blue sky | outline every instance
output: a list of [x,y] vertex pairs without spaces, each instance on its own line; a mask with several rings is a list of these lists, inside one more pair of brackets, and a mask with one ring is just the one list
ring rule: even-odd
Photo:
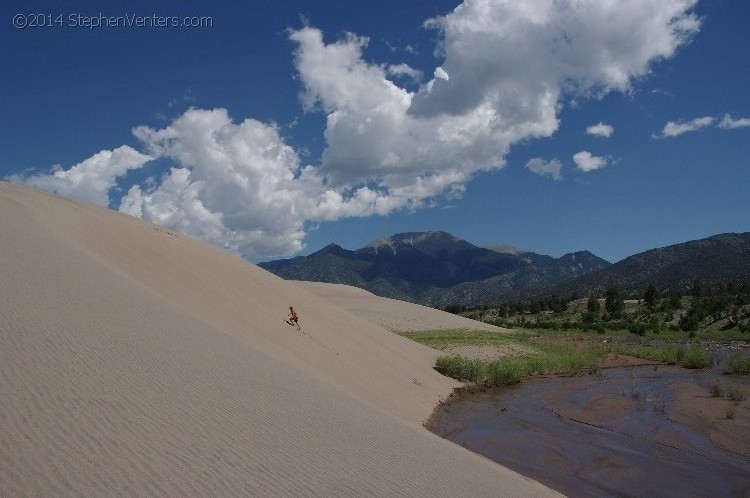
[[[1,8],[0,52],[0,177],[129,212],[237,252],[251,260],[310,253],[331,242],[355,249],[380,236],[406,231],[446,230],[479,245],[506,243],[555,256],[585,248],[612,262],[647,249],[726,232],[750,231],[750,166],[747,161],[750,132],[749,3],[740,1],[640,0],[585,4],[541,1],[537,2],[247,2],[65,2],[25,2],[20,9],[4,3]],[[164,17],[179,23],[189,16],[210,17],[211,27],[80,27],[81,22],[99,23],[101,18]]]

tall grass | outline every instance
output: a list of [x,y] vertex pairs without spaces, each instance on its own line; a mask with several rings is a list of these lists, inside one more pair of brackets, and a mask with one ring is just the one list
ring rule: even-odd
[[687,351],[682,365],[686,368],[695,369],[700,369],[711,365],[712,360],[708,353],[699,346],[697,345],[692,345]]
[[[514,334],[458,330],[442,331],[408,332],[401,335],[437,349],[443,349],[460,345],[493,346],[512,345],[523,346],[528,353],[486,361],[468,358],[458,355],[444,356],[437,359],[435,367],[440,373],[458,380],[491,386],[513,384],[519,382],[525,377],[540,375],[573,375],[597,370],[597,360],[610,353],[636,357],[673,365],[681,365],[688,368],[704,368],[711,365],[711,355],[697,345],[688,348],[671,342],[661,346],[617,344],[599,344],[582,347],[537,342],[528,333]],[[737,361],[732,360],[729,365],[736,365]]]
[[439,357],[436,361],[435,369],[443,375],[462,381],[474,382],[479,383],[485,379],[486,375],[486,364],[480,360],[467,358],[459,355]]
[[744,357],[740,351],[734,349],[724,360],[724,372],[728,374],[746,374],[750,373],[750,359]]
[[510,356],[490,361],[485,361],[468,358],[458,355],[439,357],[436,362],[436,370],[445,375],[460,380],[490,386],[516,384],[526,377],[537,375],[572,375],[596,370],[596,361],[601,356],[599,352],[592,350],[581,350],[567,346],[540,346],[536,354],[517,356]]
[[499,345],[518,344],[522,343],[525,345],[529,342],[524,340],[525,334],[510,334],[482,331],[474,331],[458,329],[450,330],[417,331],[405,332],[401,332],[399,335],[436,349],[444,349],[453,346],[473,345],[476,346],[492,346]]
[[435,369],[442,374],[458,380],[472,382],[489,386],[514,384],[520,382],[524,375],[524,370],[516,357],[510,361],[503,361],[497,360],[489,362],[471,359],[457,355],[437,358]]
[[727,399],[732,401],[739,402],[745,400],[745,394],[740,383],[734,383],[730,384],[720,381],[715,381],[710,385],[710,390],[713,397],[718,397]]
[[524,371],[519,361],[506,361],[496,360],[489,363],[486,370],[487,373],[485,382],[491,385],[509,385],[519,383],[524,376]]
[[695,344],[688,348],[675,344],[666,344],[662,346],[632,345],[615,345],[611,346],[610,351],[621,355],[632,356],[671,365],[680,365],[686,368],[696,369],[705,368],[711,365],[712,361],[711,355],[699,346]]

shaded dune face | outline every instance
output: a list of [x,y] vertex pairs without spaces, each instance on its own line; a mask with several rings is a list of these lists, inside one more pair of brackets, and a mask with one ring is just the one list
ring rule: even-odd
[[400,332],[407,331],[452,330],[478,330],[501,333],[510,333],[510,330],[449,313],[433,308],[398,300],[377,296],[363,289],[347,285],[304,281],[291,281],[297,286],[325,299],[336,306],[389,330]]
[[[546,495],[552,491],[430,434],[420,426],[440,398],[446,396],[455,384],[431,370],[436,352],[403,339],[233,256],[184,236],[118,213],[0,182],[0,495],[140,494],[199,495],[399,494],[412,496],[473,494]],[[290,304],[298,310],[304,335],[283,322]]]

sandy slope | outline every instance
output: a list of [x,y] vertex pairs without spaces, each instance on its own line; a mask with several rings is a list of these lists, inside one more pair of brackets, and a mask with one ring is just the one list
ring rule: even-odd
[[412,331],[458,329],[482,330],[500,332],[509,332],[509,330],[423,306],[387,298],[377,296],[365,290],[347,285],[313,282],[295,281],[297,285],[366,320],[392,331]]
[[[448,394],[454,383],[431,370],[435,352],[400,338],[234,256],[128,216],[0,182],[0,496],[93,494],[208,495],[546,495],[551,491],[429,433],[420,425],[440,398]],[[291,303],[301,312],[304,336],[282,321]]]

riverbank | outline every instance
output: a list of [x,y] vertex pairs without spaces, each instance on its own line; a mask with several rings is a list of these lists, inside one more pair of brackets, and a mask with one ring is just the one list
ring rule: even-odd
[[750,385],[750,378],[743,376],[729,380],[709,370],[690,370],[669,366],[648,366],[603,369],[588,375],[527,380],[518,385],[488,389],[466,388],[457,392],[436,409],[426,426],[435,433],[570,496],[697,496],[742,496],[750,486],[750,405],[747,399],[736,401],[712,396],[712,386],[715,381],[737,382],[746,393]]
[[517,383],[523,379],[541,376],[576,375],[593,372],[600,368],[655,363],[681,366],[693,369],[716,367],[720,362],[728,373],[750,373],[750,360],[743,351],[748,351],[744,342],[727,344],[693,341],[683,338],[651,340],[620,332],[604,338],[594,335],[516,332],[507,334],[478,331],[454,330],[401,332],[403,336],[444,353],[436,359],[435,370],[457,380],[487,386],[505,385]]

